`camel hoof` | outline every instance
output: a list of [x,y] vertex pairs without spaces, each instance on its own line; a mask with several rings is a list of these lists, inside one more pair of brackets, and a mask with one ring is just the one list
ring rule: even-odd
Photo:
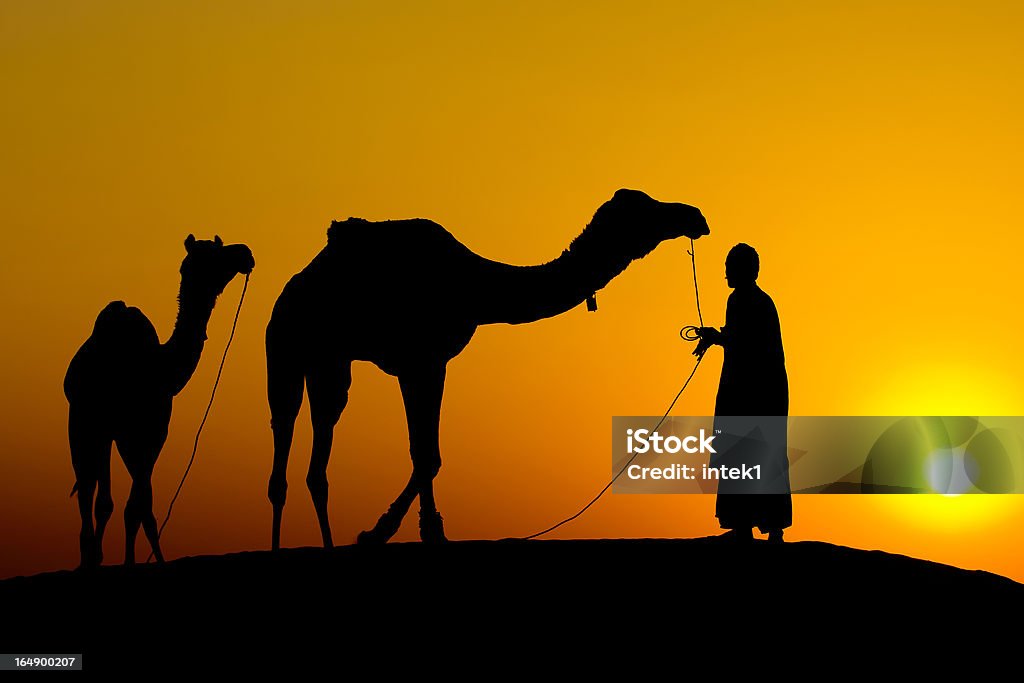
[[356,541],[358,545],[385,545],[398,529],[386,524],[386,516],[382,516],[373,529],[361,531],[357,536]]
[[87,572],[95,570],[102,564],[102,557],[97,557],[93,554],[89,554],[81,557],[79,566],[77,568],[78,571],[83,572]]
[[381,545],[386,544],[390,537],[385,536],[375,528],[374,529],[361,531],[357,536],[356,541],[357,545]]
[[387,543],[397,532],[401,524],[403,515],[396,513],[393,508],[389,508],[389,510],[380,517],[373,529],[360,532],[357,537],[357,544],[362,545],[378,545]]
[[93,548],[82,553],[80,562],[79,569],[93,569],[102,565],[103,559],[102,549]]
[[433,543],[431,544],[446,543],[448,540],[443,529],[443,519],[439,513],[435,511],[431,513],[424,513],[421,511],[419,524],[421,541],[425,543]]

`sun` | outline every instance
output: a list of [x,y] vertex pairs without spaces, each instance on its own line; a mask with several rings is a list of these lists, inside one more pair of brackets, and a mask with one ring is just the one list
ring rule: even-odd
[[[1019,415],[1021,409],[1019,388],[1011,384],[1006,375],[967,362],[923,361],[914,367],[905,367],[861,408],[863,414],[921,416],[956,416]],[[929,532],[954,533],[996,525],[1013,513],[1019,513],[1022,497],[1018,495],[971,493],[938,493],[910,495],[873,495],[873,502],[884,515]]]

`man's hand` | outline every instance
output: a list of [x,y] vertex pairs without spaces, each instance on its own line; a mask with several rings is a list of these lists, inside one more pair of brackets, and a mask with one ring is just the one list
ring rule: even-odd
[[694,356],[701,358],[712,345],[721,342],[721,332],[715,328],[709,327],[702,327],[697,330],[700,340],[693,352]]
[[698,329],[698,336],[700,336],[702,341],[706,340],[711,345],[720,343],[721,333],[720,331],[712,327],[702,327]]
[[701,359],[712,344],[708,339],[702,337],[693,352],[692,351],[693,355]]

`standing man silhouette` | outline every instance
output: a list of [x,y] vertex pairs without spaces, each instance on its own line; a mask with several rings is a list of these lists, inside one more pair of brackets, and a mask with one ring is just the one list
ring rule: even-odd
[[789,403],[788,381],[778,312],[772,299],[756,283],[759,271],[759,256],[751,246],[741,243],[731,249],[725,263],[727,284],[734,290],[728,298],[725,325],[720,331],[709,327],[699,328],[700,341],[693,353],[700,358],[713,345],[721,345],[725,351],[715,410],[715,428],[722,431],[720,453],[711,462],[712,466],[761,465],[758,481],[723,479],[719,482],[716,512],[721,528],[731,530],[725,535],[739,541],[750,541],[755,525],[774,543],[783,542],[783,530],[792,525],[792,505],[789,482],[786,425]]

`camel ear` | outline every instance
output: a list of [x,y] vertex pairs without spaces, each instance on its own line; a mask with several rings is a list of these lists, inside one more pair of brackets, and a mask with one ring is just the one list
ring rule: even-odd
[[219,247],[223,246],[223,242],[219,235],[215,235],[215,237],[214,241],[216,246]]
[[196,241],[196,240],[193,234],[189,234],[184,243],[187,252],[190,252]]

